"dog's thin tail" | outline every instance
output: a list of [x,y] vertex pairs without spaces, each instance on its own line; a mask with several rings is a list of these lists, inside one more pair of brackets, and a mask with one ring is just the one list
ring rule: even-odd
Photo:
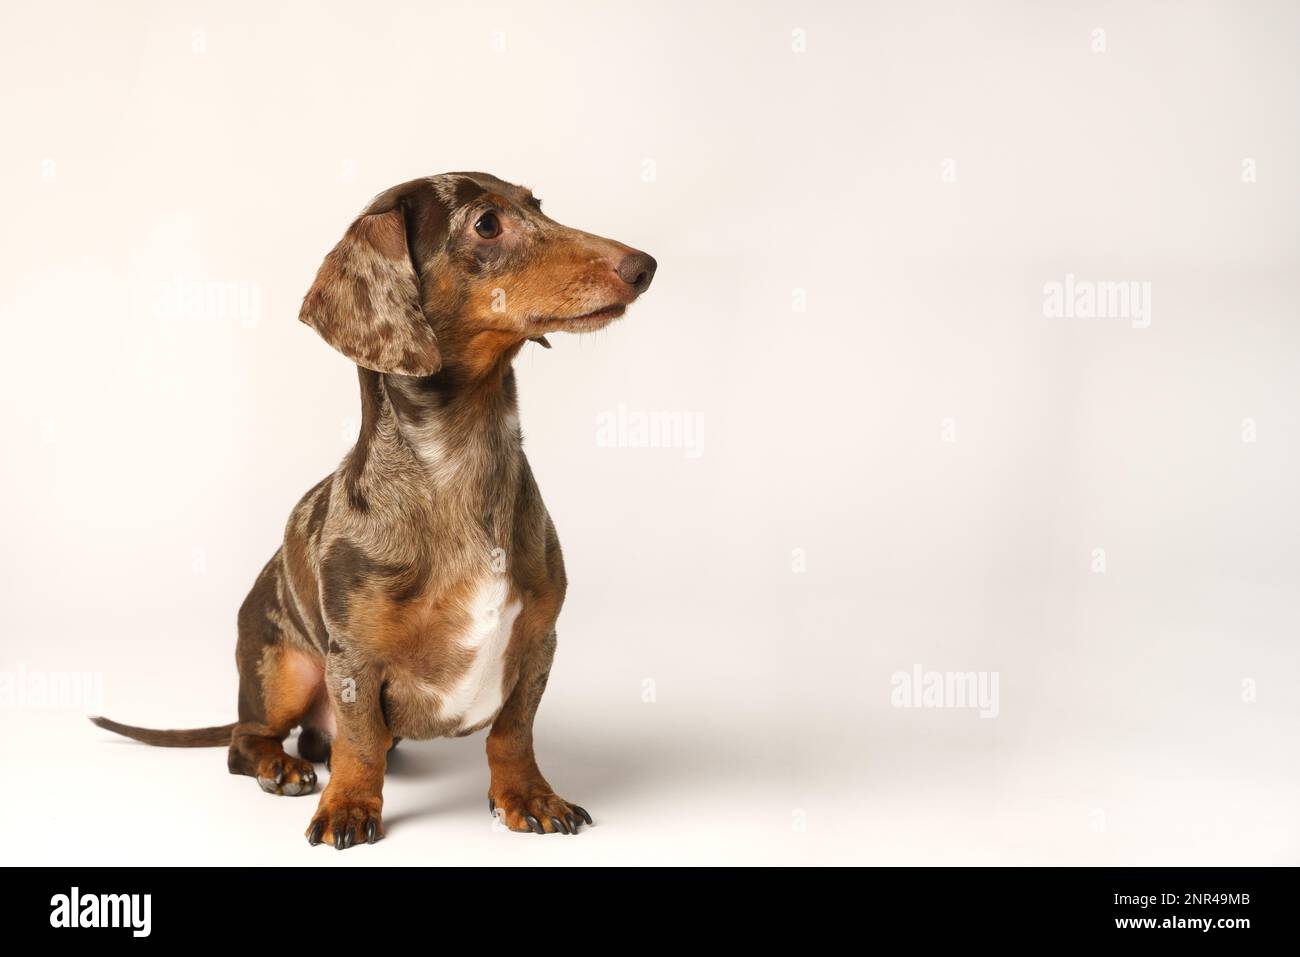
[[149,745],[168,747],[208,747],[230,745],[235,723],[214,727],[172,730],[152,729],[125,725],[101,716],[93,716],[89,719],[99,727]]

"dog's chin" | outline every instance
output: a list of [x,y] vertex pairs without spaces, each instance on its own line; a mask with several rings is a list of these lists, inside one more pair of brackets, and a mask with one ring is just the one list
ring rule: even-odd
[[554,317],[541,321],[548,331],[555,331],[577,333],[593,332],[603,328],[622,316],[626,310],[626,305],[617,304],[574,317]]

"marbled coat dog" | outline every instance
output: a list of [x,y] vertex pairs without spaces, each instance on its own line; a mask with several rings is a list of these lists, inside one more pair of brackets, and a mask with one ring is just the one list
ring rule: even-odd
[[[589,814],[555,794],[534,759],[532,724],[551,667],[566,579],[557,535],[522,450],[512,361],[524,344],[552,331],[595,331],[618,317],[651,284],[656,260],[623,244],[565,227],[546,217],[531,192],[482,173],[453,173],[411,181],[377,196],[327,256],[304,300],[299,318],[358,366],[363,419],[358,441],[336,471],[307,492],[292,512],[281,547],[264,568],[238,614],[239,722],[215,728],[164,731],[132,727],[96,717],[99,726],[150,744],[169,746],[229,746],[229,771],[253,776],[268,793],[298,796],[315,790],[314,762],[329,762],[330,775],[306,834],[311,844],[326,842],[340,849],[382,838],[382,789],[388,752],[397,739],[465,735],[488,726],[489,805],[512,831],[576,833]],[[299,758],[286,753],[282,742],[300,724]]]

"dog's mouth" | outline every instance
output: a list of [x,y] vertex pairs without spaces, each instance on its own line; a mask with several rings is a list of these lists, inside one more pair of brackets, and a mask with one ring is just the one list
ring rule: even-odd
[[584,332],[597,330],[607,325],[624,314],[627,306],[623,304],[616,304],[574,317],[549,317],[538,321],[548,327],[564,331],[577,332]]

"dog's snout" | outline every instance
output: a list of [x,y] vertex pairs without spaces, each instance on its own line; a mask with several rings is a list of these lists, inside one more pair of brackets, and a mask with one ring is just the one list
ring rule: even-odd
[[647,254],[640,252],[631,252],[622,259],[616,270],[619,276],[625,282],[633,287],[637,295],[643,293],[650,285],[655,273],[657,266],[656,260]]

